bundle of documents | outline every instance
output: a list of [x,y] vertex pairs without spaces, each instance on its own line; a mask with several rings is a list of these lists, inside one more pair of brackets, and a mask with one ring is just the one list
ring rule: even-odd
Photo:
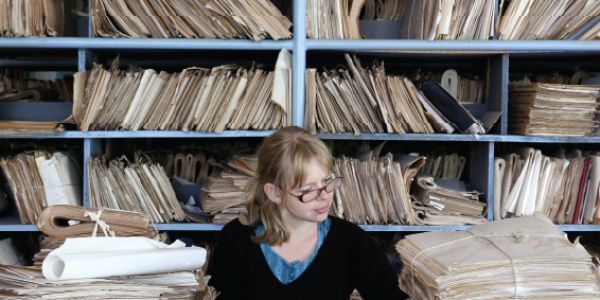
[[366,20],[403,20],[403,26],[396,29],[402,32],[402,39],[440,39],[487,40],[493,37],[494,33],[493,23],[496,17],[494,2],[479,0],[422,0],[410,1],[394,0],[380,1],[308,0],[307,5],[307,37],[313,39],[359,39],[363,38],[358,25],[359,18]]
[[73,115],[80,129],[85,132],[89,130],[177,130],[221,133],[224,129],[241,130],[269,130],[291,125],[291,53],[283,49],[280,54],[274,71],[267,71],[253,67],[249,69],[228,65],[216,67],[211,70],[193,67],[185,69],[180,73],[170,74],[149,69],[136,71],[123,71],[113,68],[108,71],[97,65],[90,71],[80,72],[75,74]]
[[229,170],[219,167],[213,169],[213,171],[205,182],[200,193],[200,198],[202,206],[204,212],[213,215],[213,223],[218,224],[226,224],[238,217],[239,213],[244,213],[247,211],[245,206],[246,200],[246,194],[245,189],[249,181],[254,174],[245,174],[239,171],[239,169]]
[[406,1],[404,22],[402,30],[402,38],[406,39],[453,40],[487,40],[493,38],[494,33],[494,29],[493,25],[496,18],[495,10],[496,6],[495,2],[483,0],[418,0],[416,1]]
[[108,0],[92,0],[92,28],[94,37],[166,38],[250,39],[257,41],[269,38],[276,40],[283,39],[288,39],[292,37],[290,30],[292,24],[270,0],[250,0],[225,2],[216,0],[190,1],[155,1],[129,0],[116,2]]
[[530,215],[537,211],[546,215],[557,224],[600,224],[600,219],[598,207],[598,189],[600,182],[600,152],[585,152],[576,150],[566,156],[563,149],[551,156],[544,156],[540,150],[525,147],[516,153],[496,158],[494,172],[494,219],[498,220],[502,218],[515,217]]
[[[562,40],[571,39],[586,27],[589,23],[598,21],[595,17],[600,16],[600,2],[596,1],[581,1],[563,0],[555,1],[533,0],[515,0],[511,1],[501,1],[499,12],[505,11],[498,20],[496,27],[498,40]],[[598,39],[598,32],[600,28],[597,24],[576,38],[580,40],[585,40]]]
[[33,267],[13,267],[0,265],[0,281],[4,282],[0,291],[0,296],[8,296],[12,299],[36,299],[41,296],[56,299],[70,298],[101,299],[201,299],[197,294],[207,290],[206,279],[200,270],[206,259],[206,250],[199,247],[187,247],[179,240],[170,245],[164,244],[150,239],[137,237],[122,238],[81,238],[67,239],[63,246],[51,252],[45,260],[41,269]]
[[65,0],[31,0],[27,1],[15,0],[0,0],[0,36],[11,37],[28,37],[32,36],[51,37],[62,36],[69,31],[71,16],[71,1]]
[[55,205],[63,205],[82,206],[82,190],[81,171],[73,158],[61,152],[50,153],[45,151],[30,151],[11,157],[0,157],[0,166],[9,184],[17,206],[22,224],[36,224],[38,217],[44,208]]
[[597,100],[600,96],[600,86],[589,86],[531,83],[529,84],[511,84],[509,88],[509,133],[536,136],[589,136],[597,126],[595,119],[598,108]]
[[188,220],[185,213],[177,199],[172,186],[162,167],[158,163],[142,162],[137,156],[135,162],[130,162],[124,157],[110,161],[107,166],[106,159],[99,157],[91,157],[87,165],[88,179],[88,185],[90,193],[90,206],[94,208],[105,208],[137,212],[145,215],[152,223],[169,223],[175,221],[183,221]]
[[487,218],[483,216],[487,211],[486,209],[487,205],[479,201],[479,197],[480,193],[476,191],[467,191],[463,182],[456,179],[435,179],[432,175],[425,173],[418,173],[411,192],[416,197],[415,210],[420,210],[428,224],[433,225],[481,224],[487,222]]
[[59,134],[63,133],[66,129],[64,125],[59,122],[49,121],[0,121],[0,136],[25,135],[34,135],[55,134]]
[[597,278],[598,274],[592,263],[592,258],[578,241],[571,243],[565,233],[561,231],[546,217],[540,214],[533,216],[499,221],[473,227],[464,231],[446,232],[431,232],[408,235],[395,246],[404,264],[400,276],[400,286],[413,300],[454,299],[596,299],[600,298],[600,289]]
[[[172,173],[179,178],[193,184],[200,185],[208,178],[210,166],[217,163],[214,157],[210,157],[207,159],[204,153],[200,152],[186,154],[182,152],[180,152],[175,155],[174,160],[171,164],[173,169]],[[178,181],[174,179],[172,184],[178,184]]]
[[346,54],[345,57],[349,67],[349,71],[341,69],[317,73],[316,69],[306,69],[306,102],[305,123],[306,129],[314,133],[318,127],[320,132],[338,133],[345,132],[353,132],[357,135],[363,133],[449,133],[456,132],[485,134],[498,119],[502,112],[488,111],[482,119],[483,123],[475,118],[460,104],[458,100],[438,83],[433,80],[424,81],[416,86],[406,77],[386,75],[383,63],[375,62],[371,68],[364,69],[357,58]]
[[329,213],[357,224],[370,224],[379,225],[386,224],[413,225],[418,223],[412,209],[409,191],[410,181],[423,162],[423,157],[409,157],[402,160],[405,164],[395,161],[392,154],[379,157],[378,150],[368,153],[357,159],[345,157],[339,158],[334,158],[334,173],[344,178],[344,182],[334,194],[335,200]]
[[466,163],[466,158],[463,156],[459,156],[456,152],[451,154],[440,155],[436,154],[430,154],[426,156],[425,163],[423,166],[422,172],[433,175],[437,179],[460,179],[464,170]]

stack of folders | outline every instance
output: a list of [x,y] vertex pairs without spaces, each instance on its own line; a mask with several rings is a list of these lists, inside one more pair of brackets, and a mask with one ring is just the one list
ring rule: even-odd
[[[190,183],[197,185],[203,184],[208,177],[211,166],[212,165],[217,163],[214,157],[210,157],[207,159],[205,154],[201,152],[187,153],[179,152],[173,157],[171,154],[172,160],[166,162],[165,172],[169,177],[169,169],[171,174]],[[172,179],[173,184],[177,184],[178,180]],[[158,162],[161,166],[165,166],[165,164]]]
[[213,223],[218,224],[226,224],[240,215],[238,214],[247,212],[245,204],[246,202],[246,187],[251,178],[255,175],[255,171],[257,164],[257,156],[252,155],[248,156],[234,157],[225,164],[221,164],[221,167],[215,167],[203,186],[200,195],[201,202],[204,212],[213,216]]
[[226,2],[215,0],[189,1],[181,0],[169,1],[149,0],[129,0],[116,2],[108,0],[92,0],[92,25],[94,37],[168,38],[248,39],[259,41],[270,37],[275,40],[292,38],[290,30],[292,24],[270,0],[247,0]]
[[400,287],[414,300],[450,300],[493,299],[600,299],[600,289],[592,258],[578,241],[571,243],[566,235],[542,214],[523,218],[504,220],[472,227],[464,231],[444,232],[431,232],[408,235],[395,246],[403,262],[400,278]]
[[177,199],[172,186],[162,167],[156,163],[146,162],[136,159],[134,163],[129,162],[125,157],[107,162],[103,157],[91,157],[87,165],[90,206],[94,208],[107,208],[111,209],[138,212],[147,216],[152,223],[169,223],[175,221],[183,221],[187,220],[186,214]]
[[566,156],[562,149],[551,156],[544,156],[540,150],[525,148],[515,153],[495,159],[494,180],[494,219],[498,220],[502,218],[517,217],[532,214],[537,211],[547,215],[555,224],[600,224],[600,212],[598,208],[598,189],[600,182],[600,153],[576,150]]
[[455,97],[434,80],[427,80],[415,85],[407,77],[386,75],[383,63],[376,63],[370,68],[364,69],[357,58],[346,54],[345,57],[350,70],[330,70],[318,74],[316,69],[306,69],[306,102],[305,123],[306,129],[314,133],[318,128],[320,132],[336,133],[353,132],[357,135],[363,133],[452,133],[456,131],[462,133],[485,134],[497,120],[502,112],[489,110],[480,121],[474,118],[459,102]]
[[460,179],[464,170],[466,163],[466,158],[463,156],[459,156],[456,152],[451,154],[440,155],[434,154],[430,154],[426,156],[425,163],[423,166],[422,172],[433,175],[437,179]]
[[[149,222],[148,218],[138,213],[112,210],[102,210],[91,208],[77,207],[61,205],[56,205],[47,208],[43,211],[38,219],[37,226],[40,231],[44,234],[40,244],[40,251],[34,255],[33,260],[35,266],[41,267],[44,260],[50,252],[62,246],[67,238],[82,237],[87,237],[92,236],[96,226],[96,221],[92,220],[93,216],[100,215],[100,218],[116,236],[135,236],[156,237],[156,232],[154,228],[149,226]],[[101,230],[100,235],[103,236]]]
[[424,173],[419,173],[416,177],[411,193],[416,197],[416,201],[413,205],[428,225],[447,225],[470,224],[479,224],[486,223],[487,219],[483,215],[487,212],[485,203],[479,202],[479,197],[480,193],[476,191],[467,191],[463,182],[456,179],[435,179],[432,175]]
[[21,224],[36,224],[38,217],[44,208],[55,205],[63,205],[82,206],[82,192],[81,169],[74,158],[67,153],[57,152],[52,153],[44,151],[30,151],[11,157],[0,157],[0,166],[10,186],[20,216]]
[[500,12],[504,11],[497,24],[497,37],[501,40],[564,40],[571,39],[576,37],[580,40],[587,40],[598,39],[598,32],[600,28],[597,23],[583,32],[579,32],[587,27],[589,23],[598,21],[596,17],[600,16],[600,2],[596,1],[581,1],[561,0],[555,1],[533,0],[515,0],[511,1],[501,1],[500,8]]
[[0,0],[0,36],[13,37],[28,37],[33,36],[50,37],[63,36],[64,33],[69,31],[71,16],[71,1],[65,0],[30,0],[26,1],[14,0]]
[[[363,39],[358,23],[364,5],[366,7],[363,14],[365,19],[373,19],[376,11],[378,16],[382,16],[386,20],[404,20],[403,25],[396,30],[401,32],[402,39],[437,39],[488,40],[494,36],[495,2],[480,0],[425,0],[407,1],[389,0],[383,2],[379,1],[379,6],[375,8],[375,1],[354,1],[338,0],[308,0],[307,5],[307,37],[314,39]],[[404,7],[400,7],[403,3]]]
[[269,130],[291,125],[291,53],[282,49],[274,72],[255,68],[247,69],[230,65],[216,67],[211,70],[193,67],[185,69],[180,73],[157,72],[153,70],[123,71],[112,68],[108,71],[97,65],[90,71],[76,73],[73,115],[80,129],[85,132],[89,130],[176,130],[221,133],[226,129],[239,130]]
[[600,86],[588,86],[532,83],[533,84],[511,84],[509,88],[509,133],[536,136],[589,136],[597,126],[595,119],[598,108],[597,100],[600,96]]
[[[15,77],[2,74],[0,74],[0,102],[3,102],[4,95],[16,93],[18,91],[23,93],[22,89],[27,89],[42,88],[47,90],[51,89],[59,92],[56,97],[55,100],[66,102],[73,102],[72,96],[73,96],[73,78],[66,78],[54,80],[39,80],[27,78],[20,76]],[[8,90],[12,90],[10,93],[2,94]],[[30,99],[29,97],[24,99]]]
[[406,0],[386,0],[380,1],[370,0],[366,0],[364,6],[362,14],[359,20],[378,20],[399,21],[404,19],[405,13],[404,14],[405,4]]

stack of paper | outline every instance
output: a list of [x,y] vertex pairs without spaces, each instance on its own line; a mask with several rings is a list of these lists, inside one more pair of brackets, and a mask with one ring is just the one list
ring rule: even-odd
[[312,132],[320,131],[332,133],[353,132],[357,135],[363,133],[451,133],[455,131],[484,134],[490,129],[500,116],[502,112],[488,111],[482,119],[484,123],[474,118],[459,102],[455,97],[434,80],[427,80],[415,86],[407,77],[386,75],[383,63],[375,62],[371,68],[364,69],[357,58],[346,54],[345,57],[350,70],[329,70],[318,74],[316,69],[306,69],[306,96],[305,127]]
[[69,31],[71,16],[71,1],[61,0],[30,0],[26,1],[16,0],[0,0],[0,36],[12,37],[47,36],[55,37],[60,36]]
[[400,286],[413,300],[438,299],[451,299],[455,300],[470,299],[599,299],[600,291],[597,279],[598,273],[592,266],[592,258],[578,242],[572,243],[568,240],[567,235],[559,230],[549,219],[542,215],[528,217],[499,221],[473,227],[464,231],[448,232],[432,232],[409,235],[397,244],[396,248],[404,264],[400,277]]
[[60,122],[46,121],[0,121],[0,136],[25,135],[33,135],[56,134],[60,134],[64,132],[65,128]]
[[239,130],[269,130],[291,125],[291,53],[283,48],[274,71],[266,71],[255,68],[247,69],[230,65],[216,67],[211,70],[193,67],[185,69],[180,73],[157,72],[151,69],[127,72],[112,68],[108,71],[97,65],[93,70],[76,73],[73,115],[81,131],[96,130],[176,130],[220,133],[226,129]]
[[476,191],[467,191],[463,182],[456,179],[435,179],[432,175],[425,173],[419,173],[417,176],[411,192],[415,195],[417,200],[415,204],[423,211],[424,216],[428,217],[428,223],[432,225],[480,224],[487,222],[487,218],[483,215],[487,212],[485,203],[479,201],[479,197],[480,193]]
[[531,148],[524,148],[516,153],[496,158],[494,173],[494,213],[495,219],[517,216],[531,215],[536,211],[546,215],[557,224],[600,224],[600,219],[597,200],[600,181],[600,153],[576,150],[566,155],[563,149],[551,156],[542,155],[542,151]]
[[207,180],[201,191],[200,196],[202,207],[205,213],[210,213],[213,217],[213,223],[218,224],[226,224],[238,217],[239,213],[246,213],[246,194],[245,189],[252,176],[248,174],[244,174],[238,171],[228,170],[221,168],[215,168]]
[[129,162],[125,157],[111,161],[107,164],[104,158],[92,157],[87,164],[88,179],[88,185],[90,193],[90,206],[94,208],[107,208],[111,209],[138,212],[147,216],[151,222],[162,223],[187,220],[186,215],[176,197],[172,186],[162,167],[155,163],[143,162],[136,156],[136,163]]
[[50,253],[44,261],[41,269],[33,267],[12,267],[0,265],[0,281],[4,282],[0,291],[0,296],[16,299],[36,299],[41,296],[56,299],[71,298],[104,299],[205,299],[200,296],[215,291],[207,289],[207,280],[199,269],[204,265],[206,258],[206,250],[198,247],[187,247],[180,241],[168,245],[145,238],[130,237],[128,238],[83,238],[67,239],[64,245]]
[[422,172],[433,175],[437,179],[460,179],[464,170],[466,163],[466,159],[464,156],[460,156],[456,153],[440,155],[435,153],[426,155],[425,163],[423,166]]
[[532,83],[534,84],[511,84],[509,88],[509,133],[537,136],[590,136],[597,125],[595,119],[598,107],[597,100],[600,96],[600,86],[587,86]]
[[[592,21],[597,22],[595,17],[600,16],[600,2],[596,1],[581,1],[563,0],[555,1],[533,0],[515,0],[511,1],[501,1],[499,12],[504,11],[496,26],[498,39],[503,40],[562,40],[569,39],[578,33]],[[597,39],[600,28],[597,23],[579,37],[580,40]],[[506,3],[507,7],[503,7]]]
[[60,204],[76,206],[82,206],[82,191],[81,172],[72,157],[60,152],[50,153],[43,151],[33,151],[19,154],[14,157],[6,157],[0,158],[0,165],[11,188],[18,209],[22,224],[35,224],[42,210],[47,207]]
[[396,31],[402,31],[402,39],[438,39],[487,40],[493,37],[494,33],[493,23],[496,17],[494,2],[479,0],[426,0],[404,1],[395,0],[379,1],[378,7],[373,0],[365,1],[354,1],[336,0],[308,0],[307,5],[307,37],[314,39],[359,39],[363,38],[358,25],[358,20],[362,13],[364,20],[374,20],[377,13],[377,20],[404,20],[402,27],[398,27]]
[[225,2],[214,0],[192,1],[153,1],[131,0],[114,2],[109,0],[93,0],[92,5],[92,28],[94,37],[168,38],[192,38],[227,39],[238,38],[259,41],[270,37],[275,40],[292,38],[292,34],[289,30],[292,24],[270,0],[249,0],[230,2]]

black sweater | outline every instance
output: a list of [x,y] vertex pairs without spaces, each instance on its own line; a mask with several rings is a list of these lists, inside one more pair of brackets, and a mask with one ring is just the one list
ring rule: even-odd
[[364,300],[404,300],[408,298],[399,288],[398,277],[389,263],[386,256],[369,234],[356,225],[331,216],[331,227],[313,262],[300,277],[285,286],[275,277],[265,259],[260,246],[251,240],[252,229],[241,224],[237,219],[226,225],[220,233],[219,242],[216,247],[211,266],[211,278],[209,284],[222,293],[217,300],[259,299],[264,300],[274,299],[281,300],[307,299],[348,300],[354,289],[359,291]]

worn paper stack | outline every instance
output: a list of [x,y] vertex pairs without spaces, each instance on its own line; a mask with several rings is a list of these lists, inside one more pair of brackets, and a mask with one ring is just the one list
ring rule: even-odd
[[292,24],[270,0],[247,0],[231,2],[226,2],[212,0],[194,1],[177,0],[173,1],[153,1],[131,0],[119,3],[108,0],[93,0],[92,5],[92,28],[94,37],[166,38],[250,39],[257,41],[269,38],[276,40],[283,39],[288,39],[292,37],[290,30]]
[[123,71],[113,68],[107,71],[101,65],[96,65],[93,70],[75,73],[73,116],[81,131],[96,130],[176,130],[220,133],[227,129],[238,130],[269,130],[291,125],[291,53],[284,49],[280,54],[274,71],[267,71],[253,67],[249,69],[228,65],[207,69],[193,67],[185,69],[180,73],[158,72],[152,69],[133,71]]
[[422,172],[433,175],[437,179],[460,179],[464,170],[466,163],[466,159],[464,156],[460,156],[456,153],[446,154],[439,154],[433,153],[425,156],[425,163],[423,166]]
[[[77,238],[67,239],[64,245],[48,254],[44,261],[41,269],[34,267],[15,267],[0,265],[0,292],[0,297],[14,299],[37,299],[45,297],[54,299],[215,299],[214,290],[207,288],[206,284],[207,280],[199,269],[205,264],[206,250],[199,247],[187,247],[179,240],[169,246],[147,238],[135,237],[126,238]],[[208,292],[210,298],[204,298]]]
[[42,210],[47,207],[59,204],[77,206],[82,206],[82,192],[81,171],[73,158],[64,153],[58,152],[51,153],[44,151],[30,151],[11,157],[0,157],[0,166],[9,184],[17,206],[22,224],[35,224]]
[[201,191],[200,196],[202,207],[205,212],[213,215],[213,223],[218,224],[226,224],[239,216],[239,213],[243,213],[247,211],[245,206],[246,200],[246,187],[251,178],[255,175],[255,171],[257,163],[257,157],[254,155],[249,156],[235,157],[221,167],[213,169]]
[[99,157],[91,157],[87,165],[88,179],[88,185],[90,193],[90,206],[94,208],[107,208],[111,209],[138,212],[147,216],[152,223],[169,223],[175,221],[183,221],[188,220],[185,213],[177,199],[172,186],[162,167],[158,164],[149,162],[147,158],[143,160],[136,158],[136,162],[131,163],[124,157],[110,161],[107,166],[106,159]]
[[550,156],[543,155],[541,151],[533,148],[522,148],[518,152],[495,158],[494,179],[494,215],[496,220],[508,217],[530,215],[536,211],[544,214],[557,224],[600,224],[600,219],[597,200],[600,181],[600,152],[584,152],[576,150],[566,154],[562,149]]
[[62,36],[69,31],[71,16],[71,1],[61,0],[34,0],[26,1],[0,0],[0,36],[12,37],[49,36],[51,37]]
[[[600,16],[600,2],[596,1],[581,1],[561,0],[555,1],[533,0],[515,0],[511,1],[501,1],[499,11],[503,12],[499,18],[496,27],[498,40],[563,40],[570,39],[589,40],[598,39],[598,33],[600,30],[597,17]],[[587,24],[594,25],[588,28]]]
[[480,193],[476,191],[467,191],[463,182],[455,178],[451,179],[434,179],[434,176],[426,173],[418,173],[411,192],[416,198],[415,206],[422,210],[428,221],[430,225],[482,224],[487,222],[487,218],[483,215],[487,212],[485,203],[479,201],[479,197]]
[[509,133],[536,136],[589,136],[597,126],[595,119],[598,107],[597,100],[600,96],[600,86],[591,86],[548,84],[534,83],[530,84],[511,84],[509,88]]
[[343,133],[352,132],[357,135],[364,133],[447,133],[460,132],[478,134],[485,134],[500,117],[501,111],[489,111],[479,120],[475,119],[467,109],[461,105],[454,95],[449,92],[439,83],[431,79],[416,85],[406,77],[387,75],[383,63],[375,62],[371,68],[363,68],[359,60],[346,53],[345,58],[349,69],[327,70],[319,74],[316,69],[306,69],[306,95],[305,128],[311,132]]
[[404,264],[400,277],[400,288],[409,294],[412,300],[447,299],[457,300],[468,299],[600,299],[600,289],[597,278],[597,270],[592,267],[592,258],[578,242],[571,243],[564,232],[558,229],[548,218],[541,214],[532,216],[495,222],[473,227],[464,231],[448,232],[432,232],[409,235],[397,244],[396,248]]

